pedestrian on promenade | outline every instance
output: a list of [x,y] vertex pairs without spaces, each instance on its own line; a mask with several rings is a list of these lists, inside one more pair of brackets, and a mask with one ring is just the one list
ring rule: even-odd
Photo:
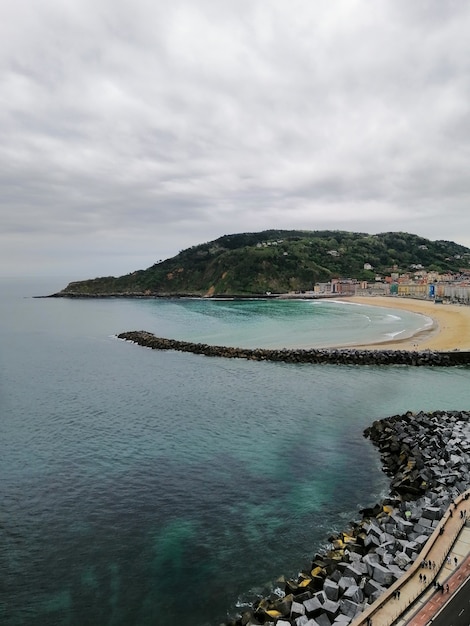
[[397,590],[397,599],[400,600],[400,592],[401,594],[400,590]]
[[423,576],[420,572],[419,577],[420,582],[424,581],[423,580]]
[[446,584],[446,591],[448,594],[450,590],[449,585],[450,584]]
[[454,565],[457,566],[458,562],[458,561],[457,557],[454,557]]

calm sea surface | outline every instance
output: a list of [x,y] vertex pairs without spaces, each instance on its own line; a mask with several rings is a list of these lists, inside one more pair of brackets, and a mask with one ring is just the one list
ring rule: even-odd
[[151,351],[113,338],[116,332],[144,329],[171,338],[250,347],[321,346],[394,336],[424,327],[430,321],[412,314],[336,303],[180,300],[76,300],[31,298],[59,290],[67,281],[1,281],[0,292],[0,623],[4,625],[215,626],[256,594],[268,591],[280,575],[294,576],[324,544],[331,531],[345,529],[361,507],[375,503],[387,490],[387,480],[381,472],[378,454],[361,433],[373,420],[409,410],[470,409],[469,369],[293,365],[217,359],[182,353]]

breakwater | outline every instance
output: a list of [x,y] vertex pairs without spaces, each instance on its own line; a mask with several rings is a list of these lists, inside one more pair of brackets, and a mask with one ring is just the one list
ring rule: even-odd
[[330,364],[339,365],[393,365],[436,366],[445,367],[461,365],[466,365],[470,363],[470,351],[452,351],[448,352],[434,351],[377,350],[357,349],[265,349],[261,348],[251,349],[195,343],[158,337],[151,333],[143,330],[119,333],[118,338],[133,342],[144,347],[160,350],[174,350],[214,357],[233,358],[238,358],[261,361],[272,361],[292,363]]
[[[371,612],[390,587],[399,590],[400,580],[422,552],[432,534],[439,534],[444,524],[443,517],[448,509],[470,487],[470,412],[407,413],[377,421],[364,432],[379,448],[384,468],[391,477],[389,497],[382,502],[361,511],[362,518],[352,523],[347,531],[336,533],[329,537],[330,549],[322,554],[315,554],[309,566],[301,571],[295,579],[278,582],[278,586],[269,596],[256,600],[250,609],[226,622],[224,626],[253,626],[261,624],[273,626],[345,626],[351,623],[362,623],[361,614],[366,611]],[[437,575],[436,564],[427,563],[429,583]]]

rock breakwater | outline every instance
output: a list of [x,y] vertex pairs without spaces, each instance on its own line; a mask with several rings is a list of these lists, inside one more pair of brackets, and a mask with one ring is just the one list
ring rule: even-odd
[[470,363],[470,352],[453,351],[449,352],[431,351],[337,349],[264,349],[260,348],[250,349],[212,345],[182,341],[158,337],[148,331],[130,331],[118,334],[118,338],[133,342],[142,346],[159,350],[174,350],[214,357],[233,358],[240,358],[259,361],[272,361],[292,363],[330,364],[339,365],[400,365],[423,366],[450,366],[465,365]]
[[[440,534],[444,515],[455,499],[470,487],[470,412],[439,411],[431,413],[409,413],[377,421],[364,432],[379,448],[385,471],[391,476],[389,497],[382,502],[361,511],[362,519],[352,523],[348,530],[329,536],[330,549],[322,554],[315,554],[309,566],[300,572],[295,579],[278,582],[279,586],[271,595],[257,600],[250,609],[226,622],[224,626],[346,626],[352,622],[361,623],[360,615],[380,600],[388,588],[399,589],[401,579],[423,551],[431,535]],[[429,580],[433,575],[433,565],[429,563]]]

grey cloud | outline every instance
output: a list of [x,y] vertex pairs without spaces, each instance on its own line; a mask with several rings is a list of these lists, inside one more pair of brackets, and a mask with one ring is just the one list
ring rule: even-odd
[[7,255],[3,265],[14,262],[18,236],[23,242],[22,257],[28,249],[43,250],[44,259],[70,254],[67,264],[80,272],[80,254],[72,261],[73,251],[87,241],[89,264],[95,260],[97,273],[115,273],[111,265],[121,256],[129,272],[140,266],[132,264],[175,254],[179,249],[229,233],[267,228],[345,228],[364,231],[409,230],[428,237],[453,239],[470,246],[468,168],[470,64],[470,5],[462,1],[408,2],[404,0],[292,2],[288,8],[283,2],[186,0],[172,2],[89,0],[47,0],[33,4],[20,0],[0,11],[0,248]]

